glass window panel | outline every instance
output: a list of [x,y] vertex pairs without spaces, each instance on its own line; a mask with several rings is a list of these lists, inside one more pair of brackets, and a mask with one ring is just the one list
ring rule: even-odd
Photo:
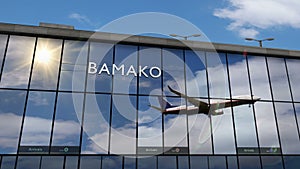
[[14,36],[10,36],[10,39],[4,65],[1,80],[0,87],[9,88],[21,88],[23,89],[28,87],[28,83],[33,54],[35,42],[35,38],[31,37]]
[[[147,70],[145,70],[145,73],[150,74],[150,68],[152,67],[156,67],[161,68],[161,49],[159,48],[144,47],[140,47],[139,54],[139,65],[143,67],[146,66],[148,66]],[[161,87],[162,89],[161,82],[161,78],[153,78],[149,76],[148,78],[147,78],[143,76],[139,78],[139,94],[157,95],[161,95]]]
[[110,102],[111,98],[110,95],[94,94],[88,94],[86,95],[85,106],[84,118],[83,127],[84,131],[82,143],[81,152],[84,154],[92,154],[96,153],[103,154],[107,154],[108,152],[109,127],[110,117]]
[[78,156],[66,156],[65,161],[65,168],[63,169],[77,169],[78,165]]
[[[90,49],[89,62],[93,62],[97,64],[97,72],[93,74],[88,74],[87,81],[87,91],[94,92],[92,91],[99,92],[111,92],[112,84],[112,80],[111,71],[113,59],[113,44],[91,42],[90,45]],[[102,66],[103,68],[101,74],[99,74],[101,70]],[[106,64],[107,68],[107,70],[105,66],[102,65]]]
[[122,167],[122,157],[120,156],[104,156],[102,159],[102,165],[101,169],[121,169]]
[[187,95],[191,97],[208,97],[207,77],[206,72],[206,66],[205,53],[201,51],[194,51],[186,50],[185,53],[185,63],[186,69],[185,67],[186,75]]
[[223,108],[222,110],[224,114],[223,115],[211,116],[212,120],[212,129],[213,135],[214,149],[214,153],[217,154],[235,154],[236,152],[235,143],[234,132],[232,116],[231,108]]
[[169,86],[183,93],[185,93],[185,86],[184,63],[183,52],[182,50],[174,49],[163,49],[162,51],[163,75],[163,83],[164,95],[171,96],[178,96],[170,91],[167,86]]
[[53,131],[52,146],[79,146],[79,139],[81,128],[81,122],[83,106],[83,94],[77,93],[59,93],[58,96],[57,103],[56,112]]
[[62,40],[51,39],[39,38],[38,41],[35,55],[34,59],[34,63],[32,72],[32,76],[30,86],[31,90],[32,89],[55,90],[57,88],[57,84],[59,68],[61,55],[62,41]]
[[22,156],[18,157],[17,167],[15,168],[20,169],[39,169],[40,165],[40,161],[41,157],[37,156]]
[[236,54],[228,54],[228,65],[230,77],[231,92],[233,99],[235,96],[242,95],[249,95],[250,97],[250,90],[248,73],[247,68],[246,57],[242,55]]
[[84,91],[85,83],[86,69],[87,59],[88,43],[79,41],[65,41],[64,45],[64,49],[62,59],[59,87],[60,90],[73,91]]
[[136,169],[136,163],[137,161],[135,157],[129,157],[131,156],[127,157],[124,157],[124,169]]
[[176,160],[176,156],[158,156],[158,169],[175,169],[177,167]]
[[178,156],[177,159],[178,157],[177,161],[178,159],[178,169],[189,169],[189,157],[187,156]]
[[135,154],[136,152],[136,113],[137,109],[136,104],[136,97],[134,96],[122,95],[113,95],[112,118],[111,130],[111,134],[110,153],[113,154]]
[[285,169],[293,169],[300,168],[300,157],[298,156],[284,156],[284,163]]
[[41,168],[39,169],[63,169],[64,159],[64,157],[60,156],[43,156],[42,159],[41,164]]
[[[153,108],[149,107],[149,105],[160,107],[159,100],[158,102],[158,97],[141,96],[140,95],[139,100],[138,125],[138,147],[155,147],[162,148],[162,116],[161,112]],[[161,153],[159,152],[153,152],[156,153]]]
[[257,135],[256,131],[254,118],[253,111],[253,105],[240,105],[242,106],[237,106],[233,107],[234,116],[235,120],[235,127],[237,140],[237,144],[238,148],[245,148],[254,147],[258,147],[257,140]]
[[0,91],[0,128],[3,130],[0,130],[0,153],[3,154],[8,154],[15,153],[17,152],[17,148],[21,126],[22,119],[24,110],[24,106],[25,102],[26,92],[22,91],[13,91],[5,90],[7,91],[2,90],[4,91]]
[[271,100],[271,95],[269,82],[268,77],[268,73],[265,60],[265,57],[257,56],[248,56],[248,62],[250,78],[251,80],[252,94],[259,97],[263,100]]
[[80,163],[80,169],[100,169],[101,167],[101,156],[81,156]]
[[209,85],[209,91],[210,97],[215,98],[229,98],[229,93],[228,76],[226,62],[226,55],[223,53],[219,53],[207,52],[206,54],[207,62],[207,66]]
[[227,156],[227,165],[228,167],[226,168],[231,169],[238,169],[237,161],[237,157],[235,156]]
[[16,158],[15,156],[3,156],[2,158],[1,165],[1,169],[13,169],[15,168],[15,164]]
[[298,131],[300,131],[300,124],[299,126],[300,118],[300,103],[294,103],[296,114],[298,126]]
[[115,52],[115,56],[114,63],[119,69],[123,66],[125,67],[119,71],[118,72],[117,68],[115,69],[113,78],[114,82],[113,87],[113,91],[114,93],[135,94],[137,93],[137,78],[139,78],[139,72],[136,72],[138,76],[136,76],[132,73],[131,73],[127,75],[127,73],[131,66],[132,66],[137,70],[140,68],[137,64],[137,46],[123,45],[116,45]]
[[262,165],[263,169],[283,169],[282,158],[281,156],[263,156],[261,157]]
[[228,168],[226,166],[226,160],[225,156],[209,156],[209,168],[212,169],[224,169]]
[[0,70],[2,68],[3,58],[4,58],[4,54],[6,47],[7,39],[7,35],[1,35],[0,33]]
[[29,93],[24,123],[22,136],[21,141],[21,146],[27,145],[40,146],[49,146],[52,123],[52,120],[54,108],[55,93],[51,92],[36,92],[34,91]]
[[291,101],[291,96],[288,82],[285,64],[284,58],[277,58],[267,57],[267,59],[269,71],[271,83],[273,96],[274,100],[287,101]]
[[206,156],[190,156],[190,169],[208,169],[208,160]]
[[197,115],[192,115],[188,116],[189,134],[189,145],[190,153],[193,154],[211,154],[212,152],[212,148],[211,129],[211,124],[210,119],[207,115],[203,114],[195,114]]
[[293,106],[291,103],[275,103],[275,107],[277,118],[281,143],[282,153],[285,154],[299,154],[300,152],[300,146],[298,129],[296,123],[294,111]]
[[156,168],[157,164],[156,166],[157,162],[157,156],[154,156],[150,157],[144,157],[138,158],[138,169],[147,169],[151,168],[152,169],[156,169],[157,167]]
[[300,79],[299,72],[300,60],[298,59],[286,59],[286,61],[288,72],[290,83],[292,91],[292,93],[294,101],[300,101],[300,87],[299,89]]
[[260,160],[258,156],[239,156],[239,169],[261,169],[261,167]]
[[256,102],[254,106],[255,107],[255,111],[257,126],[258,135],[259,139],[260,147],[269,148],[276,147],[280,147],[278,137],[277,128],[274,114],[273,105],[271,102]]
[[[180,147],[186,147],[188,146],[187,139],[187,116],[184,111],[186,110],[181,110],[183,111],[178,113],[180,114],[173,114],[163,115],[164,121],[164,144],[165,148]],[[166,98],[168,102],[172,103],[172,105],[180,106],[184,105],[185,107],[186,103],[185,100],[177,97],[170,97]]]

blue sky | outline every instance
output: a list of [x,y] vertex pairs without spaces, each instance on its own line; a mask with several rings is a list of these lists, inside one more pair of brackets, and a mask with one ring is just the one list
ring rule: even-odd
[[[136,13],[145,12],[159,12],[171,14],[187,20],[195,25],[213,42],[257,46],[257,42],[246,42],[243,37],[254,37],[260,39],[274,37],[276,41],[270,42],[265,42],[263,46],[271,48],[279,48],[300,50],[299,44],[300,34],[300,0],[200,0],[177,1],[165,0],[126,0],[96,1],[92,0],[82,1],[72,1],[68,0],[62,1],[54,0],[50,1],[24,0],[20,1],[13,0],[2,2],[0,13],[0,22],[33,25],[38,25],[39,22],[46,22],[73,25],[76,29],[91,30],[95,30],[118,18]],[[171,29],[169,33],[173,33]]]

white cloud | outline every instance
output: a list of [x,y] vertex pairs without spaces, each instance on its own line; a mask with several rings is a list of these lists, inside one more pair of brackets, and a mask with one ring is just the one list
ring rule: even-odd
[[220,18],[227,19],[232,21],[227,28],[229,30],[238,31],[239,35],[243,37],[256,37],[259,33],[259,29],[266,29],[274,27],[283,26],[287,26],[295,28],[300,28],[300,0],[228,0],[229,6],[225,8],[217,9],[214,11],[214,15]]
[[90,25],[91,26],[95,27],[97,25],[93,23],[87,16],[76,13],[73,13],[69,15],[69,18],[74,19],[81,23]]

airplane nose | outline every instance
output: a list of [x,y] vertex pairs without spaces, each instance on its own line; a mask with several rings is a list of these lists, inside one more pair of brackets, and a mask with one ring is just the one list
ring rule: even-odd
[[260,100],[262,98],[255,96],[253,96],[253,100]]

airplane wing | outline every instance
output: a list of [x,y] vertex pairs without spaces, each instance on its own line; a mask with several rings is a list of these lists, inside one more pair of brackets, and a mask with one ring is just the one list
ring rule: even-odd
[[168,85],[169,90],[173,93],[183,98],[188,99],[186,100],[195,106],[198,107],[208,107],[208,104],[207,103],[196,99],[188,96],[173,89]]

